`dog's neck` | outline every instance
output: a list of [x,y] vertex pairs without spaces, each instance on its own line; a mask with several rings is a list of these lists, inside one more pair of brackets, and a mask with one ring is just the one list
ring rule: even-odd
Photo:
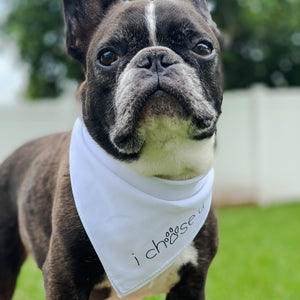
[[128,164],[129,168],[142,175],[147,176],[154,176],[166,179],[175,180],[181,180],[190,179],[207,173],[212,166],[214,159],[215,135],[209,138],[200,141],[191,139],[188,135],[188,126],[191,124],[189,120],[179,120],[175,118],[158,118],[140,127],[139,131],[145,138],[145,143],[140,156],[138,160]]

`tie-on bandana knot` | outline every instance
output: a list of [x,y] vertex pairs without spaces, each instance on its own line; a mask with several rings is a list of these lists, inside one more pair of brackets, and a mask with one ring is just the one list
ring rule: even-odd
[[82,121],[78,118],[73,129],[70,148],[70,171],[72,190],[77,210],[86,232],[106,272],[108,278],[119,297],[123,297],[141,288],[167,269],[193,240],[203,225],[209,212],[211,203],[211,194],[214,177],[214,172],[212,168],[206,175],[189,180],[179,181],[166,180],[154,177],[144,177],[130,170],[126,164],[115,159],[104,151],[91,137]]

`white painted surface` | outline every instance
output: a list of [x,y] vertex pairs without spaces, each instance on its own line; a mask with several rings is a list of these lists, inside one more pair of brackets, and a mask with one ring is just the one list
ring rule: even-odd
[[73,94],[63,99],[51,100],[43,100],[39,102],[21,101],[14,101],[13,104],[0,104],[0,162],[16,148],[26,142],[30,140],[38,137],[56,132],[71,130],[76,119],[79,114],[79,105],[75,98],[75,88]]
[[261,204],[268,204],[272,202],[300,200],[300,89],[268,89],[262,86],[256,86],[249,90],[229,92],[225,94],[223,112],[219,125],[218,138],[218,146],[215,165],[216,172],[215,193],[216,201],[236,203],[242,202],[255,201]]
[[[300,88],[286,89],[268,89],[261,86],[256,86],[250,89],[226,92],[224,97],[223,112],[218,125],[218,142],[215,165],[216,175],[214,197],[215,203],[240,203],[254,201],[264,204],[280,201],[289,201],[300,200]],[[79,114],[79,108],[75,98],[75,86],[71,92],[59,100],[30,103],[22,101],[17,101],[10,105],[6,102],[0,105],[0,162],[4,159],[13,149],[32,138],[58,131],[70,130],[76,118]]]

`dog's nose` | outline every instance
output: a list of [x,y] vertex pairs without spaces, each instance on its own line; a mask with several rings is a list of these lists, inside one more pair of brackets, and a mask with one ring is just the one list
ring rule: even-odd
[[164,53],[152,53],[154,54],[149,54],[139,61],[137,64],[138,67],[147,69],[153,72],[161,72],[165,70],[167,68],[175,63],[175,61],[170,57]]

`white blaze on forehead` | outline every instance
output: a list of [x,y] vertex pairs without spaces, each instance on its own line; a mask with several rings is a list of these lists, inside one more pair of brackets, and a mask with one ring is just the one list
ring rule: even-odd
[[155,5],[153,1],[152,1],[146,5],[145,9],[145,13],[148,31],[149,31],[150,41],[151,43],[152,41],[153,46],[157,45],[156,32],[156,24],[155,9]]

